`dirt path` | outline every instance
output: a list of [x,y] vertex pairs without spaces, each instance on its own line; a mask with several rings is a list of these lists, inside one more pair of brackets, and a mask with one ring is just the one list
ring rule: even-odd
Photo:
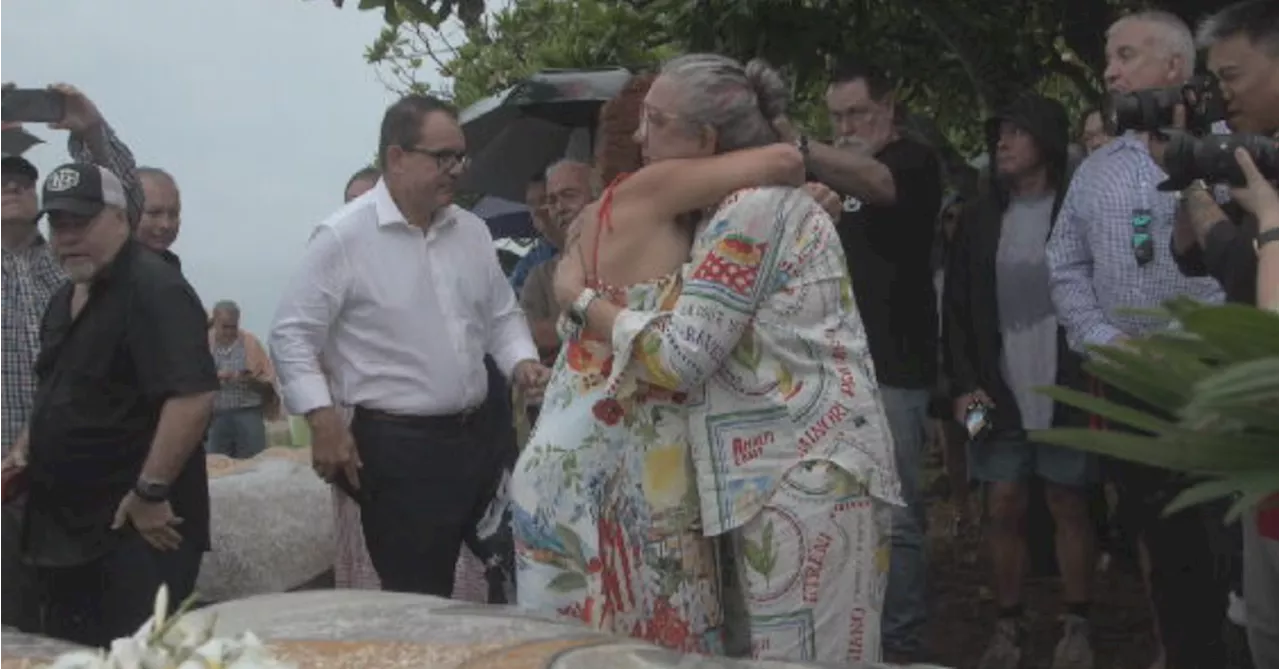
[[[935,501],[931,516],[930,590],[932,598],[931,621],[928,634],[933,660],[956,669],[973,669],[989,640],[996,609],[989,596],[989,572],[974,535],[954,541],[947,533],[944,519],[951,517],[949,504]],[[1146,669],[1153,656],[1152,626],[1141,584],[1136,575],[1112,569],[1099,575],[1093,618],[1097,669]],[[1026,666],[1033,669],[1048,668],[1060,631],[1058,616],[1061,612],[1057,578],[1034,578],[1029,581],[1026,600],[1031,660]]]

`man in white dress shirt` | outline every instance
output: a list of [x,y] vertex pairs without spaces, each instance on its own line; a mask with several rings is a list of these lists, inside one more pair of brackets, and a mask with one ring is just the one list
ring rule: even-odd
[[[351,492],[361,505],[362,526],[371,558],[385,590],[450,596],[462,537],[483,514],[498,484],[502,462],[501,423],[486,406],[487,378],[483,358],[489,353],[505,375],[537,394],[550,374],[540,363],[524,316],[499,266],[485,222],[452,203],[454,186],[466,166],[465,139],[453,109],[436,98],[411,94],[389,107],[382,121],[378,160],[384,176],[372,190],[350,202],[315,229],[298,270],[282,299],[269,340],[287,409],[306,417],[313,434],[313,463],[317,474]],[[336,409],[354,408],[349,427]]]

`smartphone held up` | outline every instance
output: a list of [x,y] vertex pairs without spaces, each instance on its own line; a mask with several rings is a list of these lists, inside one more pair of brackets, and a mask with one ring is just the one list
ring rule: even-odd
[[33,89],[5,88],[0,99],[0,116],[4,122],[56,123],[62,121],[66,113],[66,96],[60,91],[49,89]]
[[990,407],[985,403],[979,400],[975,400],[967,406],[964,418],[964,425],[969,435],[970,439],[975,439],[985,432],[989,425],[989,415]]

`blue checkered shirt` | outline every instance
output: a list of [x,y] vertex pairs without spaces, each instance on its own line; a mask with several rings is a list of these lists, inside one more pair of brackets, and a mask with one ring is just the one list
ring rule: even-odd
[[[66,278],[50,247],[38,233],[30,245],[20,249],[4,249],[2,255],[2,341],[0,345],[0,446],[5,453],[19,435],[30,414],[37,385],[34,367],[39,350],[39,331],[44,312],[53,294]],[[120,178],[125,191],[130,221],[134,224],[139,220],[143,206],[143,193],[136,174],[135,161],[129,149],[104,122],[103,126],[105,155],[95,156],[81,137],[74,135],[68,140],[68,151],[74,161],[97,164],[108,169]]]
[[[1153,162],[1143,142],[1130,135],[1118,138],[1089,156],[1077,169],[1067,192],[1047,248],[1053,300],[1072,349],[1083,352],[1087,345],[1104,344],[1119,336],[1140,336],[1170,325],[1167,320],[1118,312],[1123,309],[1156,307],[1173,298],[1185,295],[1203,302],[1217,303],[1223,300],[1222,290],[1214,279],[1185,277],[1179,270],[1169,250],[1177,202],[1174,194],[1156,191],[1156,186],[1168,176]],[[1137,211],[1147,210],[1152,218],[1149,227],[1154,255],[1151,261],[1141,266],[1135,256],[1133,219]]]

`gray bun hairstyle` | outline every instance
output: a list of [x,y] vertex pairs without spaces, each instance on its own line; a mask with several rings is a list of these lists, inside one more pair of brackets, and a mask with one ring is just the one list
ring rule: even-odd
[[758,106],[766,119],[771,121],[785,114],[790,97],[788,88],[781,74],[762,58],[755,58],[748,62],[745,69],[746,78],[756,93]]
[[660,73],[680,86],[678,114],[691,122],[714,128],[717,139],[717,153],[767,145],[779,141],[779,136],[771,121],[786,113],[789,91],[780,74],[763,59],[754,59],[745,66],[726,56],[705,53],[680,56],[666,62]]

